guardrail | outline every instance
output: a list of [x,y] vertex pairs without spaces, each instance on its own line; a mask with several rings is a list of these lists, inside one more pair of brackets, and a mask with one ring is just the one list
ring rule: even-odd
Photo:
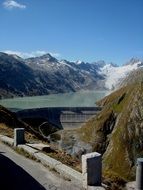
[[[0,140],[10,145],[18,148],[22,148],[22,149],[30,154],[41,162],[42,164],[54,169],[63,176],[69,179],[73,179],[79,182],[83,187],[83,189],[101,190],[105,189],[102,186],[102,157],[100,153],[95,152],[83,155],[82,156],[82,173],[79,172],[73,169],[54,159],[46,155],[40,151],[34,148],[27,144],[25,144],[24,133],[24,129],[22,128],[17,128],[15,129],[14,130],[14,139],[10,138],[6,136],[0,135]],[[134,189],[139,190],[143,190],[143,158],[137,158],[136,175],[136,180],[134,184]]]
[[[95,152],[83,155],[82,158],[82,173],[79,172],[73,169],[54,159],[46,155],[40,151],[36,149],[29,146],[30,145],[25,144],[24,133],[24,129],[22,128],[18,128],[14,129],[14,139],[1,135],[0,136],[0,140],[12,146],[22,149],[30,154],[37,159],[44,165],[56,170],[61,175],[69,179],[78,181],[83,187],[83,189],[101,190],[105,189],[102,185],[102,157],[100,153]],[[137,161],[136,178],[135,189],[138,190],[143,190],[143,158],[138,158]]]
[[33,156],[37,159],[41,161],[41,163],[50,167],[53,169],[53,168],[63,176],[67,178],[75,179],[79,181],[82,185],[84,189],[89,189],[89,187],[94,187],[97,189],[101,188],[101,183],[102,169],[101,154],[95,152],[93,153],[86,154],[82,156],[82,173],[78,172],[75,170],[50,157],[26,145],[25,144],[24,133],[24,129],[22,128],[17,128],[15,129],[14,130],[14,146],[16,146],[20,148],[22,148],[27,152]]

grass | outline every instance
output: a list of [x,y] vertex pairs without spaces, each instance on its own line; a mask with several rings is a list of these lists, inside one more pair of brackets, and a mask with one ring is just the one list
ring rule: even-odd
[[13,129],[8,127],[3,123],[0,123],[0,133],[1,135],[5,135],[12,138],[14,137]]
[[108,170],[107,172],[107,170],[103,172],[103,183],[107,185],[107,188],[105,189],[112,190],[123,190],[125,187],[126,182],[127,182],[124,178],[120,177],[119,176],[119,175],[114,172],[112,172]]
[[71,156],[62,151],[54,151],[56,152],[46,153],[46,154],[51,157],[70,167],[80,172],[81,172],[81,164],[79,160],[75,158],[74,158]]
[[[103,167],[105,171],[112,174],[110,177],[117,180],[116,176],[123,179],[126,181],[135,179],[135,163],[137,157],[143,156],[143,145],[142,141],[143,137],[143,122],[142,124],[143,118],[143,90],[140,83],[134,83],[122,88],[117,91],[106,97],[102,100],[98,102],[98,105],[103,106],[102,110],[96,117],[92,118],[83,126],[80,129],[76,130],[81,140],[92,145],[93,150],[99,152],[103,154]],[[117,184],[113,184],[116,186],[112,189],[116,189]]]
[[[112,135],[112,144],[116,145],[108,147],[111,149],[111,148],[113,149],[109,151],[113,152],[110,154],[108,153],[104,155],[104,165],[108,168],[117,173],[121,176],[123,176],[125,179],[130,180],[134,179],[135,172],[134,175],[132,171],[133,165],[133,160],[134,160],[132,152],[132,145],[130,140],[134,137],[129,138],[129,132],[128,134],[129,119],[132,112],[132,110],[134,106],[134,100],[135,96],[134,92],[138,93],[136,88],[133,89],[130,89],[126,98],[123,103],[122,110],[121,109],[122,117],[119,118],[118,124],[113,134]],[[133,133],[135,134],[135,130]],[[116,159],[116,163],[115,161]]]

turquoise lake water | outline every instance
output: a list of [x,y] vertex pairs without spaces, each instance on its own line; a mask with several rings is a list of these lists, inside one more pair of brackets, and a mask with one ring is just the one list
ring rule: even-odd
[[43,96],[25,97],[20,98],[4,99],[0,100],[0,104],[7,108],[12,108],[25,109],[34,108],[53,107],[89,107],[96,106],[96,102],[104,97],[109,94],[109,91],[78,91],[80,92],[75,92],[59,94],[54,94]]

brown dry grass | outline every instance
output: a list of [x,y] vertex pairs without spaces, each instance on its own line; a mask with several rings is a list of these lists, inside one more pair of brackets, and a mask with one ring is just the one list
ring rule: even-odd
[[80,172],[81,172],[81,163],[78,159],[74,158],[71,156],[62,151],[53,151],[55,152],[46,153],[47,155],[59,161],[68,166],[73,168],[74,169]]
[[14,137],[13,130],[12,128],[7,127],[4,123],[0,123],[0,133],[1,135],[5,135],[11,138],[13,138]]

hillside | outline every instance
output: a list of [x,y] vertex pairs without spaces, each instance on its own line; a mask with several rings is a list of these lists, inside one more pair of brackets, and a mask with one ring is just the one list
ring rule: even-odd
[[37,83],[36,75],[31,68],[26,65],[23,60],[18,57],[12,56],[4,53],[0,53],[0,97],[8,97],[19,96],[23,96],[27,95],[27,96],[39,94],[41,95],[48,92],[43,85],[39,85],[41,84],[38,82]]
[[92,147],[94,151],[102,152],[103,156],[104,170],[109,170],[114,172],[128,180],[132,180],[135,175],[135,168],[136,158],[143,155],[143,140],[142,142],[143,136],[143,88],[142,83],[139,78],[143,75],[143,71],[139,71],[140,75],[137,81],[134,77],[135,80],[126,86],[113,93],[99,102],[98,101],[98,105],[104,106],[102,111],[99,115],[88,122],[85,126],[80,129],[80,136],[83,141],[92,142]]
[[[43,138],[43,135],[41,135],[41,131],[42,131],[43,134],[47,135],[47,133],[51,132],[52,128],[51,124],[46,126],[46,130],[41,128],[41,130],[38,130],[40,129],[36,126],[40,125],[37,123],[41,122],[39,118],[33,122],[31,119],[31,124],[32,125],[26,124],[30,122],[24,122],[16,117],[16,114],[12,112],[1,106],[0,107],[0,135],[4,135],[13,138],[14,136],[14,128],[24,128],[25,130],[25,139],[27,143],[40,143],[49,144],[47,139]],[[44,148],[42,151],[49,156],[77,170],[77,171],[81,171],[81,165],[79,160],[77,159],[72,158],[71,156],[66,154],[66,153],[59,150],[55,150],[51,147],[49,148]],[[23,154],[29,158],[30,155],[22,151],[17,149],[18,153]]]
[[[61,138],[60,147],[72,155],[77,157],[86,152],[95,151],[102,153],[103,157],[103,163],[104,175],[112,177],[117,176],[126,180],[131,180],[135,179],[135,166],[137,157],[143,156],[143,92],[143,86],[142,84],[143,70],[139,70],[132,74],[127,78],[130,82],[116,91],[111,94],[98,102],[98,105],[103,106],[102,110],[97,116],[92,118],[83,126],[79,129],[67,131],[58,132],[55,137]],[[132,76],[132,81],[128,79]],[[137,75],[136,73],[141,73]],[[54,138],[54,135],[51,136]]]
[[33,142],[39,140],[37,141],[42,140],[44,140],[43,136],[41,134],[38,130],[38,127],[36,131],[34,125],[30,125],[26,123],[21,120],[19,120],[16,116],[16,114],[8,110],[2,106],[0,106],[0,134],[10,136],[8,137],[13,137],[14,133],[14,128],[23,128],[25,129],[25,133],[26,141],[31,141]]

